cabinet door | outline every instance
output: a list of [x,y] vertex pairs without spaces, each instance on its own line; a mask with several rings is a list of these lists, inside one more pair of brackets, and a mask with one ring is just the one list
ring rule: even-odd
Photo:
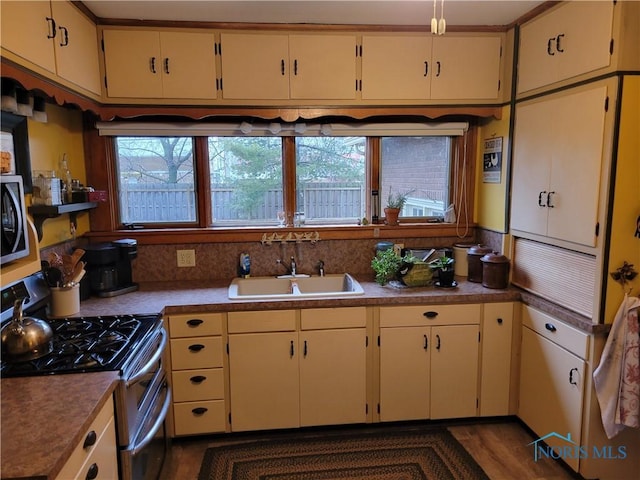
[[58,32],[54,40],[56,57],[57,75],[100,96],[101,89],[97,35],[95,24],[85,16],[75,7],[67,2],[52,2],[52,12],[58,28]]
[[53,73],[56,72],[55,63],[54,48],[51,36],[58,33],[51,12],[50,1],[2,1],[1,30],[1,47]]
[[477,414],[478,351],[479,345],[479,325],[456,325],[435,327],[431,327],[431,376],[430,393],[431,399],[430,418],[434,419],[443,418],[471,417]]
[[160,33],[156,31],[124,30],[103,30],[107,93],[109,97],[138,98],[162,98],[162,91],[160,37]]
[[430,85],[433,69],[431,59],[432,37],[424,35],[400,36],[369,36],[365,35],[362,40],[363,51],[362,56],[362,100],[409,100],[413,99],[424,100],[429,98]]
[[[522,333],[519,417],[540,437],[550,435],[544,440],[551,447],[566,447],[568,442],[557,435],[567,438],[579,445],[581,441],[581,428],[583,405],[583,382],[585,371],[585,362],[554,343],[542,337],[525,326]],[[574,470],[578,470],[578,459],[565,455],[564,459]]]
[[353,329],[307,331],[300,333],[300,420],[301,426],[345,424],[366,422],[366,330],[363,328]]
[[215,82],[216,78],[214,46],[215,38],[213,33],[169,32],[160,32],[161,49],[162,89],[164,98],[195,99],[215,99],[217,94]]
[[418,327],[404,327],[380,328],[380,420],[384,421],[429,419],[430,405],[429,387],[430,383],[430,351],[434,347],[430,335],[430,327]]
[[599,192],[604,141],[605,105],[607,94],[607,87],[601,85],[578,93],[560,97],[551,103],[548,118],[552,120],[554,137],[552,155],[552,166],[549,186],[550,200],[548,208],[548,236],[590,246],[596,246],[596,227],[598,216]]
[[241,431],[299,427],[299,385],[297,332],[280,332],[278,333],[243,334],[229,335],[229,354],[231,425],[232,431]]
[[516,109],[516,124],[514,142],[512,194],[511,199],[511,228],[540,235],[546,235],[547,229],[547,215],[546,198],[550,176],[553,143],[552,139],[551,108],[544,102],[540,102],[523,105],[518,105]]
[[462,100],[467,99],[497,99],[499,94],[501,43],[501,37],[447,37],[438,37],[433,40],[432,67],[432,74],[430,98],[435,100],[446,99]]
[[329,99],[342,100],[355,99],[356,87],[356,35],[290,35],[289,40],[290,64],[290,95],[292,99]]
[[223,87],[223,99],[289,99],[289,72],[288,35],[226,34],[222,33],[221,38],[221,63]]
[[482,354],[481,369],[480,416],[488,416],[509,415],[509,409],[511,368],[511,353],[514,303],[491,303],[484,305],[484,314],[482,332]]

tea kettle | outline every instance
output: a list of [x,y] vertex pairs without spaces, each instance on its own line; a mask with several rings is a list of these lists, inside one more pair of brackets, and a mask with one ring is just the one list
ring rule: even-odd
[[1,347],[3,356],[8,360],[23,361],[35,359],[50,353],[52,349],[52,341],[53,332],[48,323],[42,320],[30,317],[23,318],[22,306],[25,298],[15,300],[12,320],[5,325],[1,331]]

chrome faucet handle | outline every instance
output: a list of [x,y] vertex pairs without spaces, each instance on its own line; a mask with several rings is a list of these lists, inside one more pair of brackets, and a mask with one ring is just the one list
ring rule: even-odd
[[296,262],[294,257],[292,256],[290,259],[290,268],[291,274],[295,276],[296,274],[296,269],[297,267]]
[[319,275],[322,277],[325,275],[324,266],[324,261],[319,259],[318,266]]

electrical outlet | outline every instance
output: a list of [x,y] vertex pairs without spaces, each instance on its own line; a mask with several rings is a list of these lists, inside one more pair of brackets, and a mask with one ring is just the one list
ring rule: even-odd
[[192,249],[188,250],[177,250],[177,267],[195,267],[196,263],[195,262],[195,250]]
[[379,238],[380,234],[380,228],[376,227],[373,230],[373,234],[374,238]]
[[404,244],[402,243],[398,243],[400,244],[394,244],[393,249],[395,253],[399,256],[401,255],[402,249],[404,249]]

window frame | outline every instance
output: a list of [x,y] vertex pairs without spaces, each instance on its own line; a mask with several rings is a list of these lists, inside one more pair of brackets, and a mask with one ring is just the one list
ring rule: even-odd
[[[127,231],[131,236],[147,237],[147,243],[177,243],[183,240],[205,238],[210,241],[231,241],[259,235],[272,230],[275,226],[213,226],[212,219],[211,191],[209,183],[209,170],[207,136],[194,136],[194,163],[197,213],[195,223],[188,226],[169,223],[144,224],[142,228],[132,226],[128,228],[120,222],[118,210],[115,146],[114,136],[100,136],[96,128],[92,128],[85,138],[87,157],[98,161],[87,168],[88,183],[110,192],[108,204],[100,204],[91,214],[91,230],[87,236],[105,238],[120,236]],[[405,217],[397,227],[385,226],[383,217],[384,199],[380,191],[377,206],[372,201],[372,192],[380,187],[380,148],[381,137],[366,136],[366,160],[367,204],[368,220],[378,212],[379,220],[367,226],[353,225],[315,225],[302,228],[322,231],[324,236],[336,238],[354,238],[353,232],[358,230],[363,238],[379,237],[379,228],[385,229],[385,236],[404,235],[413,235],[417,232],[433,230],[439,234],[444,230],[458,229],[459,225],[427,222],[427,218]],[[452,156],[458,155],[465,166],[466,178],[457,178],[460,185],[464,181],[467,194],[464,208],[473,213],[476,175],[475,157],[477,138],[477,126],[470,122],[465,135],[452,137]],[[295,188],[296,178],[295,136],[283,137],[283,198],[288,214],[294,214],[296,194]],[[450,189],[452,195],[460,186],[454,186],[454,169],[450,168]],[[462,228],[475,227],[473,218],[466,218]],[[387,231],[396,229],[403,232],[392,233]]]

